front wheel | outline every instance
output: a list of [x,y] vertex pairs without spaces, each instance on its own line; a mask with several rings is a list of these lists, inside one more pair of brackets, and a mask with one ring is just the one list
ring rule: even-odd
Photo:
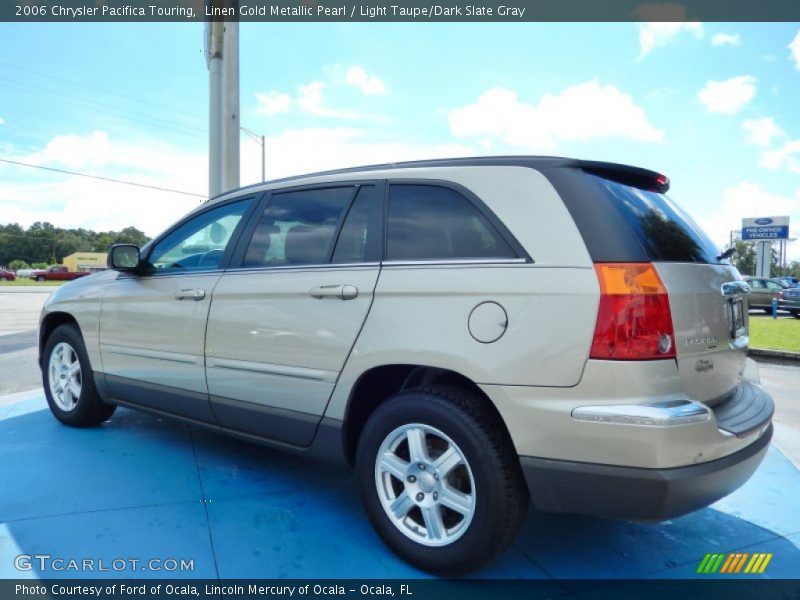
[[80,332],[74,325],[66,324],[56,328],[46,342],[43,357],[43,385],[48,404],[54,416],[63,423],[77,427],[88,427],[97,425],[108,419],[115,410],[116,406],[103,402],[95,388],[93,374]]
[[38,276],[36,279],[37,281],[42,282],[46,281],[46,277],[42,276]]
[[356,467],[362,501],[374,528],[390,548],[409,563],[437,574],[455,576],[472,572],[496,558],[513,540],[526,515],[528,497],[517,455],[502,422],[474,393],[457,388],[435,386],[400,393],[379,407],[367,421],[358,444]]
[[791,311],[792,316],[795,318],[796,318],[800,319],[800,311],[794,310],[796,311]]

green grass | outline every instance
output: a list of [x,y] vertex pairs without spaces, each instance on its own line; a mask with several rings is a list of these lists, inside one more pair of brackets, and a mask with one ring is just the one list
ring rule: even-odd
[[62,285],[65,281],[48,281],[40,282],[29,279],[24,279],[18,278],[13,281],[0,281],[0,287],[3,286],[57,286]]
[[800,352],[800,319],[783,317],[776,319],[765,317],[750,318],[750,346],[754,348],[770,349],[793,352]]

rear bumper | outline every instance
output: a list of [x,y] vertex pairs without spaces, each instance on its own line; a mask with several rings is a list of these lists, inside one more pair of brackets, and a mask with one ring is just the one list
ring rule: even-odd
[[657,469],[604,465],[528,457],[519,457],[535,509],[545,512],[572,513],[646,521],[660,521],[685,514],[707,506],[738,488],[751,476],[764,458],[774,429],[771,423],[757,440],[740,451],[716,460],[680,467]]

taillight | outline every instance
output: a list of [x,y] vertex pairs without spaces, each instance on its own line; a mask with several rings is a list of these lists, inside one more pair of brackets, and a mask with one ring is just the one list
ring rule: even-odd
[[601,295],[595,332],[590,353],[590,358],[610,360],[645,360],[671,358],[675,357],[674,333],[668,296],[666,290],[653,265],[649,263],[596,263],[595,267],[601,288]]

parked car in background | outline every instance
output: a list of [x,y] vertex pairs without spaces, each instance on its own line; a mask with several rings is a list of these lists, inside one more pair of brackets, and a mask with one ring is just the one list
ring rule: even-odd
[[774,278],[790,287],[797,287],[800,283],[800,281],[795,277],[787,276],[782,277]]
[[0,281],[15,281],[16,277],[15,273],[4,268],[0,267]]
[[119,404],[181,418],[233,435],[301,453],[342,460],[354,466],[366,515],[385,543],[411,564],[444,575],[462,575],[483,566],[509,547],[522,524],[530,501],[537,510],[660,522],[704,507],[740,487],[758,467],[770,444],[773,401],[758,383],[758,365],[748,357],[747,285],[700,228],[666,195],[668,180],[658,173],[624,165],[545,157],[491,157],[380,165],[284,179],[232,191],[208,201],[142,248],[125,243],[111,247],[107,270],[61,287],[45,302],[40,323],[39,344],[44,390],[54,417],[77,428],[101,424]]
[[75,272],[70,272],[66,266],[62,265],[54,265],[45,270],[34,271],[31,275],[31,278],[38,281],[68,281],[89,275],[91,273],[83,271]]
[[778,309],[790,312],[795,318],[800,318],[800,287],[789,287],[780,291],[778,295]]
[[36,271],[36,269],[27,269],[19,269],[15,272],[18,279],[31,279],[32,274]]
[[779,299],[779,294],[789,286],[776,279],[751,277],[743,277],[750,287],[750,293],[748,296],[748,305],[750,309],[758,309],[763,310],[768,313],[772,311],[772,298]]

